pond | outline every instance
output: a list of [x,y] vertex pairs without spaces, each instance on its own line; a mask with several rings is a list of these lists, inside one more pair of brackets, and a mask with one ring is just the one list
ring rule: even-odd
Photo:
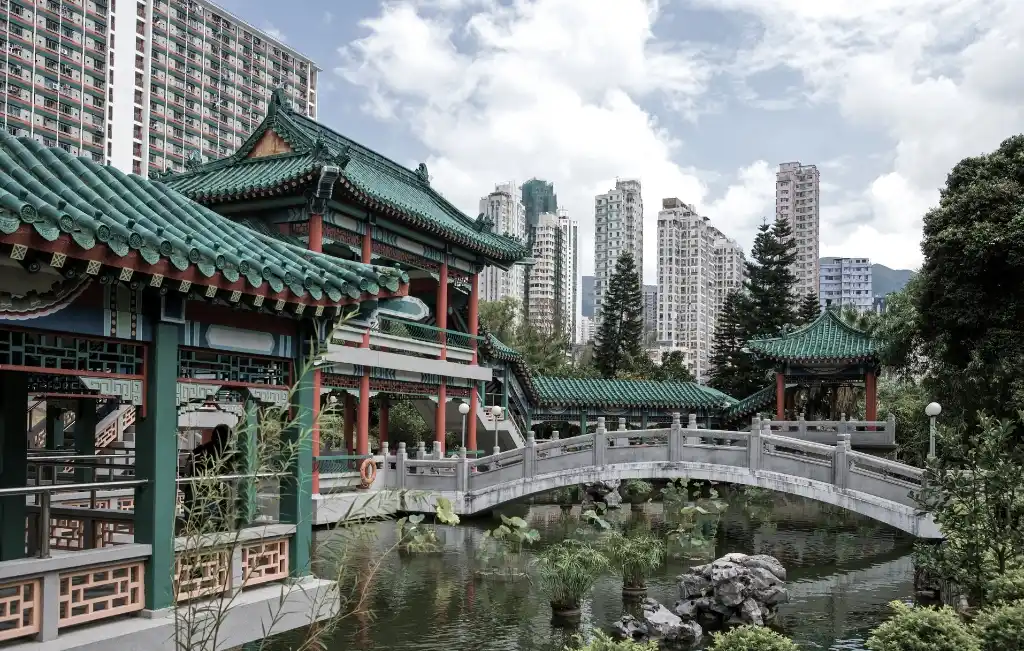
[[[580,629],[552,626],[549,604],[536,581],[503,582],[475,576],[484,532],[499,523],[489,520],[473,520],[456,527],[437,527],[445,549],[439,554],[400,554],[391,550],[399,538],[393,521],[363,526],[359,542],[351,542],[352,531],[344,533],[346,564],[363,576],[379,561],[372,580],[361,582],[366,606],[373,614],[348,618],[328,643],[328,650],[369,649],[388,651],[451,649],[558,651],[571,644],[573,634],[596,626],[606,629],[624,613],[619,578],[610,574],[601,578],[585,604]],[[771,495],[752,508],[748,498],[725,500],[729,507],[710,528],[705,552],[714,559],[730,552],[772,554],[786,566],[791,597],[773,625],[807,649],[860,650],[869,631],[886,618],[888,602],[913,596],[912,538],[892,528],[834,508],[791,496]],[[525,518],[541,535],[531,554],[584,528],[578,505],[566,516],[558,506],[533,505],[507,511]],[[614,527],[647,529],[663,535],[670,529],[662,503],[647,503],[638,513],[627,505],[604,516]],[[649,596],[671,607],[679,596],[675,576],[704,561],[673,558],[648,582]],[[321,532],[318,544],[340,546],[338,533]],[[331,569],[320,570],[330,577]]]

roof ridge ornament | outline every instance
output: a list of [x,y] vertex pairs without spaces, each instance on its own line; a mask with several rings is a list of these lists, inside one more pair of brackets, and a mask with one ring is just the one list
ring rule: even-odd
[[185,169],[189,172],[196,172],[202,165],[202,157],[201,152],[197,149],[189,149],[184,165]]
[[423,184],[429,186],[430,182],[429,172],[426,164],[421,162],[417,167],[415,172],[418,177]]
[[475,230],[478,232],[491,231],[495,225],[493,219],[485,213],[480,213],[475,221]]
[[330,151],[325,136],[324,131],[321,127],[317,132],[310,151],[310,154],[315,161],[320,162],[327,162],[330,158]]
[[338,154],[334,157],[334,161],[343,171],[350,161],[351,159],[351,149],[349,145],[344,145],[341,149]]
[[270,102],[270,109],[282,109],[291,110],[291,105],[287,97],[285,87],[277,87],[272,92]]

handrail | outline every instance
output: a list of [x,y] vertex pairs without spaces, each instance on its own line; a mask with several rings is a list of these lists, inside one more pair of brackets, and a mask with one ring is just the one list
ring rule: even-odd
[[[479,336],[411,321],[389,317],[378,317],[377,325],[369,330],[396,337],[401,337],[438,345],[445,345],[456,348],[472,349],[474,341],[478,342],[483,340]],[[394,332],[400,328],[405,331]]]
[[404,325],[430,330],[441,333],[453,334],[476,340],[482,341],[483,337],[449,329],[444,329],[434,326],[394,317],[382,316],[378,316],[378,322],[392,322]]
[[288,476],[288,473],[254,473],[250,474],[239,474],[211,476],[179,477],[176,479],[176,483],[191,483],[201,481],[230,481],[232,482],[245,479],[258,479]]

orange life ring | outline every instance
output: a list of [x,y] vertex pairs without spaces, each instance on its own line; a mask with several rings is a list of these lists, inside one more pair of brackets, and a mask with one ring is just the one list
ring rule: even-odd
[[377,467],[373,458],[363,459],[359,469],[361,480],[361,487],[366,488],[370,487],[374,482],[377,472]]

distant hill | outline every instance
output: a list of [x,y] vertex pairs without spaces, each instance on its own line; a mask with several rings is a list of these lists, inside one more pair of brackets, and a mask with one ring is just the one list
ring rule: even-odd
[[901,291],[914,274],[912,270],[892,269],[880,264],[872,264],[872,290],[874,295],[879,296],[884,296],[892,292]]

